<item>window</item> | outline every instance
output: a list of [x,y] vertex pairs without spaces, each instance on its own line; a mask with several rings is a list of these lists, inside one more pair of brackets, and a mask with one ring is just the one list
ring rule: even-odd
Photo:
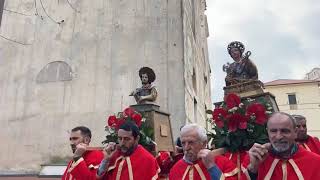
[[297,105],[296,94],[294,93],[290,93],[292,94],[288,94],[288,100],[290,108],[290,110],[296,110],[297,109]]
[[36,82],[40,84],[43,83],[53,82],[66,81],[71,81],[72,79],[72,70],[71,68],[66,62],[62,61],[55,61],[46,65],[38,74],[36,80]]
[[297,104],[296,97],[296,95],[294,94],[288,94],[289,105],[290,104]]
[[195,93],[197,93],[197,83],[196,72],[194,68],[193,67],[192,81],[193,88]]
[[0,25],[1,27],[2,14],[3,16],[4,2],[5,0],[0,0]]
[[204,79],[205,85],[207,85],[208,81],[208,79],[206,75],[205,74]]
[[196,98],[194,98],[194,121],[193,122],[197,123],[197,110],[198,112],[197,102]]

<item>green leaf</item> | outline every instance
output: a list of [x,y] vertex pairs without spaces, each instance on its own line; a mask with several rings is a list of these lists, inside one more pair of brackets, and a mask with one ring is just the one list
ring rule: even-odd
[[214,112],[211,110],[206,110],[207,115],[208,114],[212,114]]

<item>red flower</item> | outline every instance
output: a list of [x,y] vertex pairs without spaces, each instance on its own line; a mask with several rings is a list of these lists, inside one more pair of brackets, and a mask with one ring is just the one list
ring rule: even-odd
[[255,122],[258,124],[263,125],[265,124],[267,120],[267,116],[265,112],[266,111],[264,106],[262,104],[258,103],[254,103],[254,104],[249,105],[247,109],[247,115],[250,116],[255,116]]
[[228,119],[228,130],[231,132],[233,132],[237,130],[239,123],[239,117],[242,115],[240,114],[236,113],[231,115],[230,116]]
[[133,113],[132,118],[135,122],[138,127],[140,127],[142,123],[142,116],[139,114],[134,114]]
[[109,116],[108,121],[108,126],[113,127],[117,126],[116,125],[117,120],[116,116],[112,115],[113,116]]
[[158,162],[158,164],[161,164],[165,161],[169,159],[170,159],[170,152],[164,151],[160,151],[158,155],[160,155],[156,158]]
[[228,94],[225,98],[225,101],[228,109],[232,109],[231,108],[239,106],[239,105],[241,102],[241,100],[239,96],[233,93]]
[[118,119],[116,125],[115,129],[116,127],[117,131],[119,129],[121,125],[125,123],[125,120],[121,118],[122,119]]
[[224,126],[224,120],[222,119],[226,118],[227,114],[228,114],[226,110],[222,108],[215,108],[212,114],[213,118],[213,120],[218,127],[221,128]]
[[135,112],[133,108],[129,107],[124,110],[124,114],[128,116],[128,117],[132,117],[132,116],[134,113]]
[[248,119],[246,116],[242,116],[242,114],[240,118],[239,116],[239,127],[238,125],[239,129],[247,129],[247,125]]

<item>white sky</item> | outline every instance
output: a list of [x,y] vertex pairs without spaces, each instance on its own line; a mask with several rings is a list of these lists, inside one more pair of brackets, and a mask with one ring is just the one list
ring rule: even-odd
[[320,61],[319,57],[320,49],[320,0],[207,0],[207,13],[210,36],[208,39],[210,64],[211,64],[212,97],[214,102],[222,100],[225,73],[222,70],[222,65],[233,61],[226,50],[227,45],[231,42],[236,40],[244,43],[247,52],[249,49],[253,54],[249,57],[257,65],[259,73],[259,78],[263,83],[277,79],[302,79],[306,73],[310,71],[315,67],[320,67]]

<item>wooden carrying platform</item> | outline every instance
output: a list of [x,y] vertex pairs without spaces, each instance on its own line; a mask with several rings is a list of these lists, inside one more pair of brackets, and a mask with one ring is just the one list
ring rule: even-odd
[[159,106],[154,104],[139,104],[135,105],[130,106],[140,113],[146,118],[146,122],[149,127],[151,127],[154,131],[153,138],[152,136],[153,142],[154,140],[156,144],[154,153],[156,154],[160,151],[168,151],[173,152],[174,150],[174,146],[172,134],[172,130],[169,116],[171,116],[167,113],[163,112],[159,110]]

